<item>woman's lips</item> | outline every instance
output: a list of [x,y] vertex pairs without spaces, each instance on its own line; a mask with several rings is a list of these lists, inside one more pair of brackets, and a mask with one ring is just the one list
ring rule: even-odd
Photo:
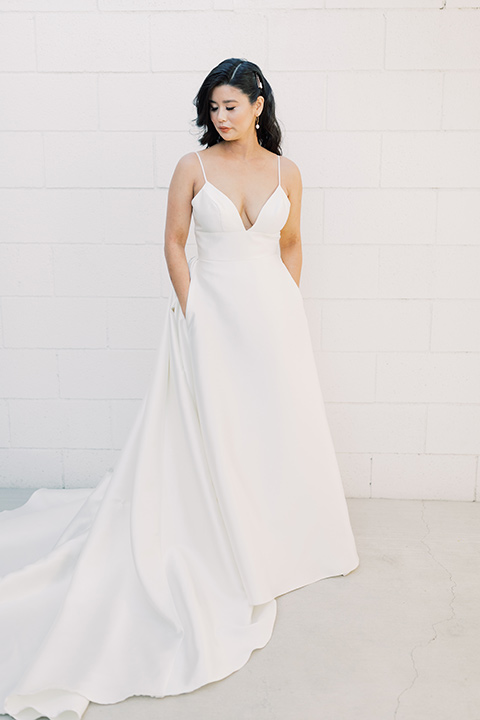
[[231,129],[227,127],[225,127],[219,126],[219,128],[222,132],[226,132],[227,131]]

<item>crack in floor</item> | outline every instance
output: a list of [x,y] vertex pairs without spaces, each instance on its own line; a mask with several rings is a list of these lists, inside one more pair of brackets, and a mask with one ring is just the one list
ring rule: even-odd
[[412,689],[418,678],[419,674],[414,655],[418,649],[427,647],[438,638],[437,626],[448,622],[456,617],[455,611],[453,605],[456,598],[455,591],[457,584],[453,579],[452,574],[445,565],[438,560],[434,555],[431,548],[426,539],[430,535],[431,531],[426,518],[426,508],[425,501],[422,499],[422,506],[421,519],[425,526],[426,530],[425,535],[421,538],[421,542],[425,547],[432,560],[446,572],[449,578],[450,584],[451,599],[449,603],[450,615],[432,624],[433,636],[426,642],[417,644],[410,652],[410,656],[414,672],[414,676],[410,684],[399,693],[394,713],[394,720],[396,720],[400,706],[402,696]]

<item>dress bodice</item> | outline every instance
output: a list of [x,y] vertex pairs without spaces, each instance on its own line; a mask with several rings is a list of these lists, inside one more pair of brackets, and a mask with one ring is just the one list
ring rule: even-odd
[[290,210],[290,202],[281,184],[280,167],[280,156],[278,160],[279,181],[276,188],[263,205],[253,225],[246,230],[237,208],[231,199],[208,180],[198,151],[197,153],[203,172],[205,182],[192,201],[194,224],[199,259],[212,260],[233,260],[254,257],[278,252],[280,232],[287,220]]

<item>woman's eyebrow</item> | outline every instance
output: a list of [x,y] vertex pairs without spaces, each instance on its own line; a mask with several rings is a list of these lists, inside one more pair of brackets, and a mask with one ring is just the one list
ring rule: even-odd
[[[223,103],[225,104],[229,104],[237,102],[239,102],[233,99],[231,100],[224,100]],[[219,104],[212,100],[209,101],[210,103]]]

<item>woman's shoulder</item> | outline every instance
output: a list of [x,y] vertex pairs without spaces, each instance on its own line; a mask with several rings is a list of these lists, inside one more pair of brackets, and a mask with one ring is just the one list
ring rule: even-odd
[[201,169],[198,156],[194,150],[190,152],[186,153],[179,158],[176,164],[174,172],[174,177],[183,183],[194,183],[201,173]]
[[191,167],[196,163],[198,166],[198,157],[196,151],[192,151],[183,155],[178,159],[177,163],[177,167],[184,169]]
[[292,176],[300,174],[300,170],[295,162],[289,158],[283,155],[280,156],[280,161],[282,169],[283,170],[291,174]]
[[282,179],[287,186],[293,187],[302,185],[302,179],[300,170],[296,163],[288,157],[281,155],[280,158],[280,164]]
[[212,148],[200,149],[202,150],[188,152],[181,156],[177,162],[177,168],[179,172],[183,173],[196,175],[200,169],[201,165],[203,162],[203,156],[211,154]]

